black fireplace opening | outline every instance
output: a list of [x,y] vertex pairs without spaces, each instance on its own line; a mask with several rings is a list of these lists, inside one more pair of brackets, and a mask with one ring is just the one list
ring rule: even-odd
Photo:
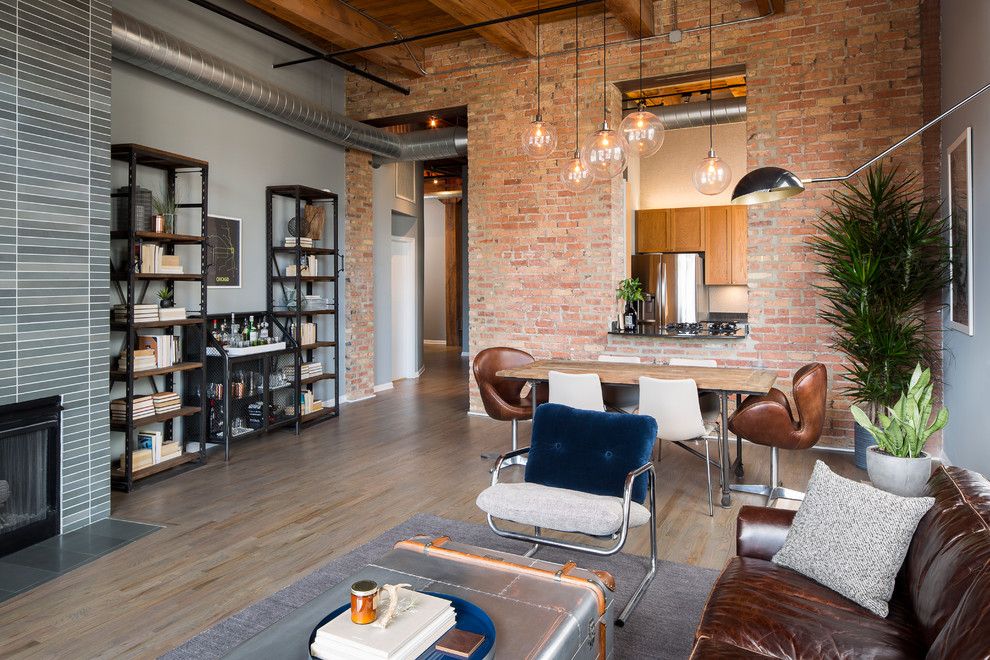
[[61,415],[61,398],[57,396],[0,406],[0,556],[6,555],[59,534],[60,501]]

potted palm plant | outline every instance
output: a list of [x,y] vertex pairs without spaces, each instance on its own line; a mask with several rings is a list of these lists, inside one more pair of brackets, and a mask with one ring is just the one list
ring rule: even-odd
[[[941,305],[940,296],[949,279],[949,258],[945,241],[946,221],[939,214],[939,203],[919,191],[917,175],[900,177],[897,170],[873,167],[862,179],[844,185],[829,196],[833,204],[816,222],[817,233],[808,243],[824,268],[825,282],[817,288],[828,304],[819,315],[836,329],[832,346],[845,355],[849,362],[844,392],[864,408],[866,417],[876,424],[882,411],[908,386],[916,363],[934,364],[939,350],[932,331],[935,326],[926,322],[926,317]],[[866,468],[866,450],[875,440],[858,421],[856,429],[856,465]]]
[[644,300],[642,286],[638,278],[628,278],[621,281],[617,289],[617,298],[625,302],[625,306],[623,316],[623,325],[625,330],[630,331],[635,331],[637,327],[637,313],[635,309],[634,303]]
[[936,432],[945,427],[948,421],[948,411],[943,406],[932,421],[933,403],[933,386],[930,369],[923,369],[919,363],[912,374],[908,387],[893,406],[887,408],[887,414],[877,413],[878,423],[874,422],[862,409],[855,405],[851,406],[852,413],[859,424],[865,428],[876,441],[876,445],[869,448],[867,454],[867,469],[871,481],[879,488],[898,495],[911,497],[921,495],[931,474],[931,458],[924,450],[925,443]]

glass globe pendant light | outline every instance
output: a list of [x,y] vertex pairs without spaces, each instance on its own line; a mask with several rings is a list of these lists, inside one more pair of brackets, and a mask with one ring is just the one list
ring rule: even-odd
[[606,37],[605,8],[603,3],[602,23],[603,49],[603,120],[598,131],[588,136],[585,141],[581,153],[581,157],[585,165],[596,179],[609,179],[623,172],[627,162],[628,145],[621,133],[611,129],[607,121],[607,48]]
[[642,0],[640,0],[639,7],[640,26],[639,37],[639,83],[640,101],[636,111],[626,116],[622,121],[619,128],[628,145],[630,153],[642,158],[650,156],[658,152],[664,142],[664,127],[660,119],[653,113],[647,110],[643,101],[643,42],[642,19]]
[[[537,113],[533,121],[529,123],[523,132],[521,138],[522,148],[525,154],[531,158],[538,159],[545,158],[555,150],[557,142],[557,132],[553,125],[543,120],[541,110],[541,49],[540,16],[538,12],[537,19]],[[539,11],[541,4],[537,1],[537,10]]]
[[581,192],[588,189],[593,182],[593,176],[585,165],[578,148],[579,136],[578,71],[579,58],[578,39],[578,9],[576,5],[575,10],[574,32],[575,54],[574,92],[575,96],[574,102],[575,116],[574,122],[575,142],[575,147],[572,158],[563,160],[559,167],[559,176],[564,187],[573,192]]
[[724,191],[728,186],[731,180],[731,169],[725,161],[718,157],[714,148],[713,131],[714,124],[712,102],[713,20],[712,0],[709,0],[709,81],[708,100],[710,116],[709,127],[710,147],[707,155],[694,170],[692,177],[694,185],[699,192],[706,195],[716,195]]

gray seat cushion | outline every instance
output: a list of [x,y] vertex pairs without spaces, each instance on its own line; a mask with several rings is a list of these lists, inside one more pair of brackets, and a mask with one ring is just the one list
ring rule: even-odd
[[[622,498],[598,495],[530,483],[498,483],[484,490],[478,497],[476,502],[479,508],[497,518],[528,525],[565,532],[575,532],[596,536],[608,536],[620,530],[623,522]],[[641,526],[650,521],[649,509],[633,501],[630,510],[630,527]]]

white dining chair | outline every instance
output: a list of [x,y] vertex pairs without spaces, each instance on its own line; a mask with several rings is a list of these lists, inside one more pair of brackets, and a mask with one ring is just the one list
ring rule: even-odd
[[[713,436],[714,424],[703,419],[700,409],[696,382],[692,379],[674,380],[660,379],[643,376],[639,380],[639,414],[651,416],[656,420],[658,427],[658,437],[661,441],[677,443],[683,447],[685,442],[698,441],[704,443],[704,455],[708,492],[709,515],[713,516],[714,508],[713,503],[711,469],[712,465],[709,448],[709,440],[718,438]],[[700,452],[691,451],[701,456]]]
[[[710,392],[699,393],[699,402],[703,418],[708,422],[719,423],[721,412],[719,398],[715,393]],[[668,361],[669,366],[702,367],[717,368],[719,363],[714,359],[684,358],[671,357]]]
[[[636,387],[604,384],[602,387],[604,404],[608,408],[634,414],[638,406],[639,396]],[[640,364],[647,363],[648,359],[635,356],[602,354],[598,356],[598,361],[607,363]]]
[[548,375],[549,385],[549,402],[564,405],[573,408],[603,412],[605,410],[600,379],[597,374],[570,374],[551,370]]

